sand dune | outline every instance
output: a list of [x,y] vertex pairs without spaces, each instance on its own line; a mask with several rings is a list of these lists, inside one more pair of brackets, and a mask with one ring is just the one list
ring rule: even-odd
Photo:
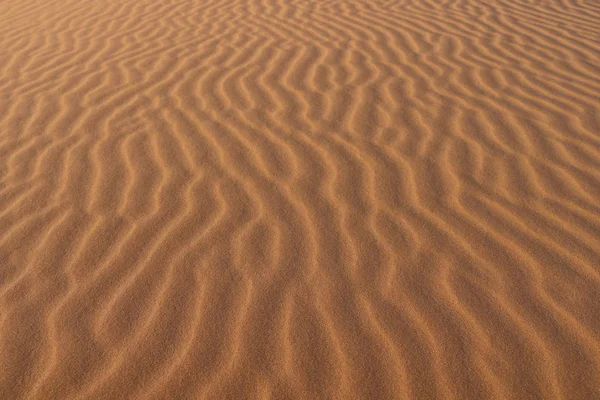
[[24,399],[588,399],[600,397],[600,3],[576,0],[400,0],[396,1],[218,0],[1,0],[0,5],[0,399]]

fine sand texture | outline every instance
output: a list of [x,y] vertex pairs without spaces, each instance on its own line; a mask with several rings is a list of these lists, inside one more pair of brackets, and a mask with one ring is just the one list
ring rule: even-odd
[[541,399],[600,400],[600,1],[589,0],[0,0],[0,399],[308,399]]

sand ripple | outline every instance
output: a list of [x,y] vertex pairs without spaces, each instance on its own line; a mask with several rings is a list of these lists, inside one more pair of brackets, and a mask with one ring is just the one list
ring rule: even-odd
[[243,399],[247,398],[352,399],[589,399],[600,398],[600,50],[600,6],[594,1],[566,0],[361,1],[355,0],[135,0],[0,0],[0,399]]

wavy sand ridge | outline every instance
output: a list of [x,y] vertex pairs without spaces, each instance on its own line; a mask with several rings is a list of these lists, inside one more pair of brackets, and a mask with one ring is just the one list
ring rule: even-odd
[[242,398],[369,399],[600,398],[600,123],[600,6],[592,1],[443,1],[177,0],[149,1],[3,0],[0,7],[0,399]]

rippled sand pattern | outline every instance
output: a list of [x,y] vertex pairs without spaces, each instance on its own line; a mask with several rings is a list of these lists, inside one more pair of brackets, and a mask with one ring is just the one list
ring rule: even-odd
[[600,399],[600,3],[594,0],[408,0],[386,1],[346,0],[0,0],[0,399]]

